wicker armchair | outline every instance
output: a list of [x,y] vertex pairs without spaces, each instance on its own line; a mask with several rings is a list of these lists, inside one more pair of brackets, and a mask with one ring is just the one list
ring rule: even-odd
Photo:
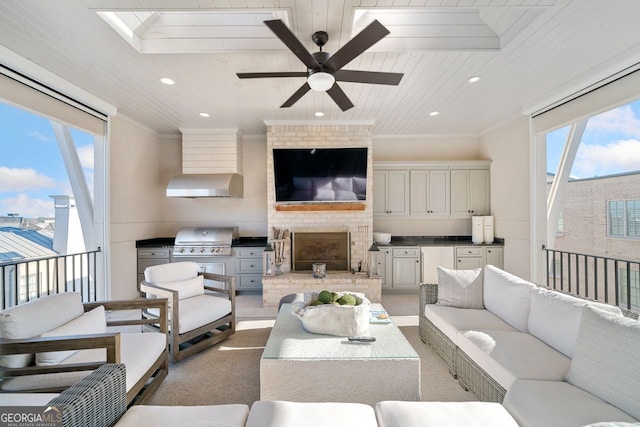
[[[107,311],[157,309],[160,315],[157,319],[146,319],[141,316],[136,319],[107,321],[105,328],[111,326],[121,326],[157,324],[160,332],[164,335],[164,348],[157,356],[141,358],[135,347],[123,350],[123,345],[140,342],[141,336],[135,333],[122,336],[119,332],[93,333],[84,332],[71,335],[42,337],[38,332],[30,338],[17,338],[6,330],[13,325],[2,325],[0,343],[0,393],[47,393],[63,391],[87,376],[87,371],[95,370],[106,363],[128,363],[126,359],[136,366],[140,376],[131,376],[127,385],[126,402],[129,405],[144,403],[159,386],[167,375],[169,366],[166,339],[168,320],[166,299],[146,300],[108,301],[82,304],[79,295],[74,293],[64,293],[45,297],[34,301],[36,309],[27,306],[31,303],[3,311],[1,320],[6,321],[14,316],[14,323],[22,324],[29,312],[40,312],[46,304],[50,306],[48,310],[66,311],[65,308],[57,307],[59,301],[77,298],[80,309],[87,313],[101,305]],[[106,360],[96,359],[77,361],[62,360],[58,363],[42,366],[33,362],[35,355],[44,353],[83,350],[106,349]],[[19,365],[9,362],[10,357],[26,357],[30,362]],[[50,319],[43,318],[29,323],[40,323],[46,326]],[[152,338],[154,343],[159,341],[157,335]]]

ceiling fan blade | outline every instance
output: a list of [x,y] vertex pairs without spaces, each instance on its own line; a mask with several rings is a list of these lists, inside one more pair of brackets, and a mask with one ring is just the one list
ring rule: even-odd
[[375,20],[336,52],[326,61],[321,65],[333,71],[337,71],[356,57],[390,33],[388,29],[382,25],[379,21]]
[[402,73],[375,72],[369,71],[343,70],[339,70],[334,73],[335,81],[376,84],[391,85],[398,85],[403,77]]
[[341,109],[342,111],[346,111],[354,106],[342,89],[335,82],[334,85],[329,89],[326,92],[334,101]]
[[311,89],[309,85],[305,82],[293,95],[280,106],[280,108],[286,108],[290,107],[296,102]]
[[237,73],[237,75],[240,79],[257,78],[268,78],[291,77],[307,77],[309,73],[305,72],[257,72],[253,73]]
[[313,69],[319,67],[318,63],[315,59],[290,30],[281,20],[269,20],[264,22],[293,53],[309,68]]

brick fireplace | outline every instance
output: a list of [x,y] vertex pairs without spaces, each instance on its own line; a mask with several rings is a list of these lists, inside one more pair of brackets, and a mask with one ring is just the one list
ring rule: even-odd
[[[298,268],[292,273],[292,246],[287,244],[284,251],[286,259],[282,269],[285,274],[281,276],[263,278],[263,304],[268,305],[277,304],[281,296],[291,293],[318,289],[351,290],[364,292],[372,301],[380,302],[381,279],[370,279],[364,274],[350,274],[351,270],[356,271],[367,262],[367,251],[372,242],[373,207],[372,200],[372,122],[351,122],[347,124],[338,124],[330,123],[322,124],[266,122],[267,128],[267,203],[269,239],[274,239],[273,229],[287,229],[294,235],[298,233],[342,233],[348,237],[349,252],[350,256],[346,263],[333,268],[327,265],[327,279],[312,279],[311,268]],[[282,205],[276,203],[273,161],[273,148],[304,148],[335,148],[368,147],[366,200],[360,200],[353,203]]]

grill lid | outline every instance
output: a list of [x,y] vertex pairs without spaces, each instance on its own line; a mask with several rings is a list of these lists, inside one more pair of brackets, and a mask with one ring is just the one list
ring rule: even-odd
[[238,240],[239,236],[238,227],[184,227],[179,230],[175,239],[175,246],[196,246],[200,245],[209,246],[231,246],[234,241]]

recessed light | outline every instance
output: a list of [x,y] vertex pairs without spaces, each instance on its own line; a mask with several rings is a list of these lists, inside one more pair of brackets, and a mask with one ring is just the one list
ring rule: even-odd
[[206,118],[210,117],[210,114],[206,112],[203,112],[199,113],[200,118],[201,117]]
[[472,76],[466,81],[469,83],[474,83],[478,82],[481,78],[480,76]]
[[318,117],[323,117],[325,114],[323,112],[319,111],[317,112],[315,112],[315,116]]
[[175,81],[169,78],[161,78],[160,80],[163,84],[168,85],[174,85],[175,83]]
[[430,116],[434,117],[439,115],[441,113],[438,111],[433,111],[429,113],[429,117]]

